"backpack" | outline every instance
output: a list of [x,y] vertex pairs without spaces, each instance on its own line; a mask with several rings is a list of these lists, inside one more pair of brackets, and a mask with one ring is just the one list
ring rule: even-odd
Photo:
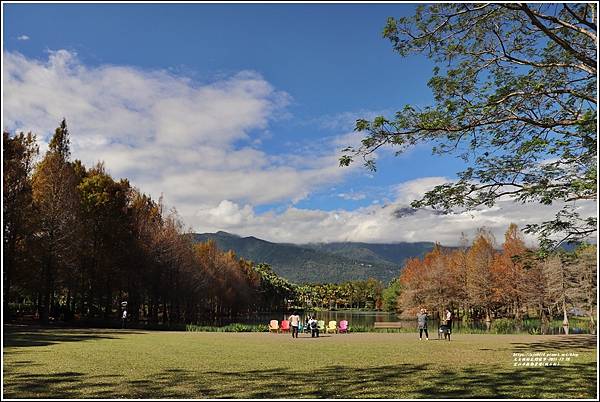
[[312,329],[316,329],[317,327],[317,322],[318,321],[314,320],[310,322],[310,328]]

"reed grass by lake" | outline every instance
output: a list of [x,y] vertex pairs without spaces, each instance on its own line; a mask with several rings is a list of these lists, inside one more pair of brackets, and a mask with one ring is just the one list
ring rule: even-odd
[[[309,315],[315,315],[317,319],[325,322],[347,320],[351,332],[377,332],[406,333],[415,331],[417,327],[416,320],[402,318],[394,313],[375,311],[338,310],[336,311],[326,311],[304,312],[300,314],[302,321]],[[554,320],[549,323],[546,329],[542,331],[542,324],[540,319],[534,318],[524,319],[520,326],[512,319],[501,318],[492,321],[489,325],[483,321],[468,321],[453,320],[453,332],[467,334],[483,334],[487,333],[498,334],[538,334],[557,335],[564,334],[562,320]],[[275,312],[267,312],[244,317],[217,320],[197,326],[187,326],[195,328],[206,328],[207,332],[260,332],[261,327],[266,331],[269,320],[276,320],[281,321],[286,319],[291,313]],[[569,334],[590,334],[589,319],[585,318],[572,317],[570,321]],[[392,329],[374,329],[375,322],[398,322],[401,327]],[[438,329],[440,322],[435,319],[429,319],[429,329]]]

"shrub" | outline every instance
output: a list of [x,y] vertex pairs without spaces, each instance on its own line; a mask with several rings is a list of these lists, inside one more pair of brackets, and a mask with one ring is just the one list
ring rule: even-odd
[[234,332],[238,333],[243,332],[268,332],[268,325],[260,324],[255,325],[249,324],[234,323],[224,326],[202,326],[190,324],[186,325],[186,331],[191,332]]
[[354,332],[358,333],[363,332],[372,332],[373,328],[369,326],[357,325],[349,325],[348,332]]
[[506,334],[515,333],[516,327],[514,320],[505,318],[501,318],[496,320],[492,322],[492,329],[494,333],[499,334]]

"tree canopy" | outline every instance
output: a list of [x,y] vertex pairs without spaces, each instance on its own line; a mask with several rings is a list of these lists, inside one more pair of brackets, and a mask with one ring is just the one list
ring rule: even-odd
[[492,235],[484,230],[480,230],[471,243],[459,248],[443,248],[438,245],[422,258],[407,259],[396,282],[400,285],[396,306],[403,316],[412,317],[420,308],[425,307],[441,315],[445,308],[460,312],[461,318],[490,320],[507,317],[514,319],[514,324],[520,326],[524,317],[531,317],[533,312],[543,321],[542,331],[546,330],[549,319],[562,315],[563,322],[568,323],[568,312],[573,309],[587,312],[590,321],[589,328],[595,331],[596,299],[597,288],[595,256],[597,252],[596,245],[583,245],[570,252],[562,250],[544,258],[532,258],[516,225],[511,224],[505,234],[504,242],[499,251]]
[[3,219],[4,241],[3,269],[4,279],[3,307],[6,317],[34,314],[47,323],[54,319],[70,320],[78,317],[90,323],[110,323],[120,316],[121,302],[128,301],[129,321],[163,325],[206,322],[218,318],[253,312],[285,309],[288,300],[293,298],[296,286],[278,276],[266,265],[257,265],[238,257],[233,253],[219,250],[213,242],[196,244],[174,211],[164,212],[162,203],[132,187],[127,179],[114,180],[101,162],[87,169],[80,160],[71,161],[70,135],[64,119],[50,140],[48,149],[39,162],[35,162],[39,150],[34,135],[3,133],[4,201]]
[[388,18],[383,34],[402,57],[422,52],[437,63],[428,85],[433,92],[434,104],[423,108],[407,105],[392,118],[379,116],[372,120],[358,119],[354,130],[365,135],[359,147],[347,147],[339,165],[347,166],[360,157],[368,169],[376,169],[375,151],[383,147],[393,147],[399,154],[420,143],[432,144],[433,154],[453,154],[465,159],[466,168],[457,174],[457,180],[437,186],[412,203],[413,207],[430,207],[446,211],[491,206],[501,199],[510,199],[523,203],[558,204],[561,208],[552,220],[527,226],[524,231],[538,234],[543,248],[555,247],[563,242],[583,240],[596,232],[597,216],[581,216],[578,202],[597,199],[597,110],[597,9],[596,4],[527,4],[523,3],[489,4],[453,4],[418,5],[414,17]]

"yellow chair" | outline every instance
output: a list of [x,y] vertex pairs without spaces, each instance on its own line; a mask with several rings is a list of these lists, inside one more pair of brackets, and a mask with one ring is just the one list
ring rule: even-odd
[[270,332],[280,333],[279,332],[279,327],[278,320],[271,320],[269,324],[269,328]]
[[336,321],[329,321],[328,325],[326,329],[326,333],[330,333],[331,332],[336,333],[338,332],[337,323]]

